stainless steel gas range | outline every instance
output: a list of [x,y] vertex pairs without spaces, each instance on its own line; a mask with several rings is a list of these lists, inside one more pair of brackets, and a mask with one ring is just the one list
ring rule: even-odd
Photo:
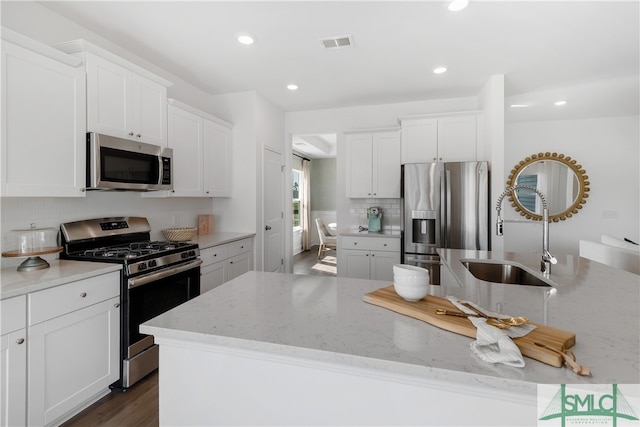
[[126,389],[158,367],[158,348],[152,336],[141,334],[138,329],[140,324],[193,298],[200,294],[200,267],[199,248],[196,243],[182,242],[150,241],[150,224],[144,217],[111,217],[65,223],[60,226],[63,246],[62,258],[83,261],[115,263],[122,264],[121,285],[121,380],[112,386]]

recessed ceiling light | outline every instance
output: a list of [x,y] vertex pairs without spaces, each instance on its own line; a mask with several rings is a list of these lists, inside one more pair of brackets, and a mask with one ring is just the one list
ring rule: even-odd
[[246,33],[241,33],[236,36],[238,42],[244,45],[251,45],[255,43],[255,37],[250,34]]
[[554,105],[558,106],[562,106],[568,103],[567,102],[566,100],[559,100],[554,103]]
[[292,91],[298,90],[299,88],[299,86],[295,84],[289,84],[287,85],[287,89],[288,89]]
[[437,74],[441,74],[446,72],[447,71],[447,67],[442,66],[433,69],[433,73]]
[[527,104],[511,104],[510,107],[513,108],[525,108],[530,106]]
[[468,6],[469,2],[469,0],[451,0],[447,6],[449,11],[453,11],[454,12],[462,10]]

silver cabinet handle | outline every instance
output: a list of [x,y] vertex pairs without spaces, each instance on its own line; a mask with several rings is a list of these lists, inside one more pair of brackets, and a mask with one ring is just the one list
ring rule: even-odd
[[80,292],[80,297],[83,298],[84,298],[88,295],[87,294],[86,292],[82,292],[81,294]]
[[129,135],[130,136],[134,136],[134,133],[133,132],[129,132],[128,136]]
[[357,242],[352,243],[355,245],[356,245],[359,243]]
[[387,245],[387,243],[384,243],[383,246],[386,247]]
[[265,225],[265,230],[267,230],[267,231],[272,229],[272,227],[268,225],[266,227]]
[[119,308],[120,307],[120,303],[115,303],[114,306],[115,308]]
[[136,134],[136,137],[141,138],[141,134]]
[[16,340],[16,343],[19,345],[23,344],[25,340],[24,338],[20,338]]

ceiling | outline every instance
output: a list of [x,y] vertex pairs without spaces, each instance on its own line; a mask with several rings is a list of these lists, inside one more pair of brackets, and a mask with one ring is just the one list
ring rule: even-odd
[[[257,1],[177,1],[108,2],[88,1],[43,1],[42,5],[79,23],[210,94],[256,91],[285,111],[294,111],[472,96],[477,96],[491,75],[505,75],[506,121],[593,117],[639,114],[640,6],[638,1],[471,1],[470,6],[459,12],[450,12],[443,1]],[[352,36],[353,46],[326,50],[319,39],[346,35]],[[251,46],[240,45],[234,37],[241,32],[252,33],[258,40]],[[440,64],[448,67],[447,73],[436,75],[431,70]],[[528,108],[508,108],[511,103],[527,103]],[[299,85],[298,91],[289,91],[286,87],[290,82]],[[562,108],[552,104],[560,98],[568,101]]]

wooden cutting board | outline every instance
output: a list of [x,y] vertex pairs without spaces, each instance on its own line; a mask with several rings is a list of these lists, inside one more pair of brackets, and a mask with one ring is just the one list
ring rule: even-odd
[[[468,318],[443,315],[437,315],[435,310],[440,309],[459,311],[450,301],[445,298],[429,295],[421,300],[414,302],[407,301],[398,296],[392,285],[364,295],[363,300],[368,303],[380,306],[398,313],[418,319],[440,328],[472,338],[476,338],[476,329]],[[524,337],[514,338],[513,342],[517,345],[524,356],[531,358],[556,367],[563,367],[563,361],[559,354],[534,344],[537,342],[559,351],[563,351],[575,345],[576,339],[575,334],[562,330],[529,322],[536,325],[535,329]]]

